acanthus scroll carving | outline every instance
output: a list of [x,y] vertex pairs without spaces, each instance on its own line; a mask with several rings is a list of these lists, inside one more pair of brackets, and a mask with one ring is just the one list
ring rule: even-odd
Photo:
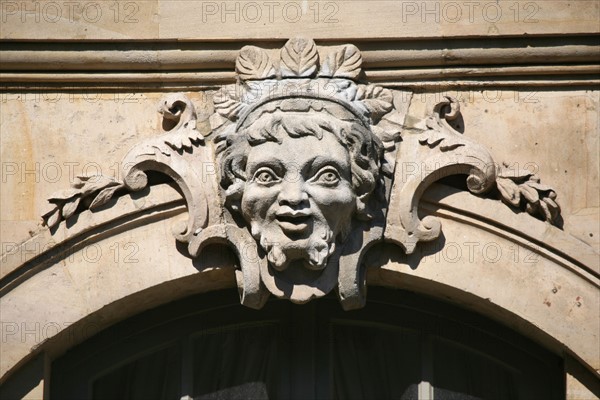
[[[494,187],[496,178],[496,167],[492,157],[485,147],[458,133],[447,123],[458,117],[460,110],[458,101],[448,96],[446,100],[436,105],[431,114],[415,128],[413,134],[403,136],[408,148],[416,148],[416,154],[409,160],[419,167],[418,173],[403,176],[402,169],[398,168],[394,182],[395,186],[389,204],[390,210],[396,211],[389,214],[385,234],[386,240],[399,244],[408,253],[413,253],[418,242],[435,240],[441,234],[441,223],[436,218],[429,216],[420,221],[417,213],[420,197],[428,186],[439,179],[452,175],[467,175],[467,187],[473,194],[485,194]],[[398,164],[406,161],[402,154]]]
[[[420,219],[417,212],[421,195],[434,182],[449,175],[466,175],[467,189],[477,195],[495,192],[505,203],[554,222],[561,212],[555,201],[556,193],[531,175],[507,176],[504,169],[497,166],[486,148],[456,131],[450,123],[461,113],[457,100],[448,97],[433,109],[428,117],[408,128],[405,123],[410,94],[362,82],[361,52],[353,45],[319,47],[310,39],[295,38],[277,51],[248,46],[242,48],[236,62],[237,83],[223,87],[214,95],[214,114],[199,122],[193,103],[183,94],[167,95],[158,106],[163,118],[163,133],[134,147],[123,160],[122,182],[102,177],[80,177],[73,188],[50,198],[53,210],[43,216],[51,228],[81,210],[103,205],[117,194],[142,190],[148,185],[148,171],[164,173],[180,188],[188,208],[188,219],[174,227],[175,239],[186,244],[190,257],[197,257],[208,244],[219,243],[229,245],[240,260],[236,276],[242,304],[260,309],[270,294],[302,304],[336,290],[345,310],[364,306],[366,293],[363,257],[372,245],[385,241],[397,244],[410,254],[419,242],[437,239],[441,232],[441,221],[431,216]],[[423,167],[421,173],[404,178],[401,170],[407,160]]]

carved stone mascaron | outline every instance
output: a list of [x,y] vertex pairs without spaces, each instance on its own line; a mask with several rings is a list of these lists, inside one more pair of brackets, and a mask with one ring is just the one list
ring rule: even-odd
[[[44,221],[51,229],[85,208],[92,210],[107,204],[114,195],[144,189],[148,184],[147,171],[157,171],[166,174],[181,188],[190,217],[173,229],[177,240],[186,244],[190,257],[197,257],[205,246],[214,243],[228,244],[240,259],[236,274],[242,304],[260,309],[270,294],[300,303],[323,296],[335,289],[345,310],[362,307],[365,301],[365,272],[361,259],[373,244],[385,241],[399,245],[407,253],[413,253],[418,242],[435,240],[441,233],[441,221],[430,216],[420,219],[417,213],[420,196],[430,184],[449,175],[467,175],[467,189],[476,195],[493,194],[509,205],[553,223],[560,223],[560,207],[555,203],[556,193],[528,171],[509,174],[496,164],[486,149],[455,130],[452,123],[459,115],[459,103],[450,97],[436,106],[427,118],[409,127],[404,123],[409,99],[405,93],[362,82],[361,54],[355,46],[318,47],[312,40],[297,38],[289,40],[281,50],[267,50],[252,46],[242,48],[236,61],[237,83],[222,88],[214,97],[214,113],[208,120],[198,121],[193,103],[183,94],[167,95],[158,106],[163,118],[163,134],[134,146],[123,161],[122,182],[102,176],[78,177],[72,188],[52,196]],[[401,177],[399,165],[407,161],[420,166],[420,173]]]

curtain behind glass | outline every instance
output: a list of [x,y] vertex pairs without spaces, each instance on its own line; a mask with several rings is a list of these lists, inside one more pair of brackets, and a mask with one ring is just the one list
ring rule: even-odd
[[416,400],[421,368],[419,342],[417,334],[404,330],[389,330],[378,327],[370,327],[351,325],[332,325],[332,332],[331,353],[333,358],[332,362],[334,385],[334,395],[336,399],[353,400],[389,399],[410,400]]
[[[510,357],[500,360],[488,354],[483,354],[477,351],[444,339],[435,338],[433,354],[434,370],[433,381],[435,400],[541,400],[564,399],[564,392],[560,381],[555,378],[560,375],[560,369],[542,362],[533,357],[519,358]],[[495,353],[503,355],[508,352]]]
[[518,377],[517,371],[486,356],[467,349],[462,346],[458,347],[450,342],[445,340],[436,339],[434,343],[433,359],[434,365],[434,383],[433,381],[435,399],[444,400],[519,400],[516,381]]
[[93,400],[168,400],[180,398],[180,367],[179,354],[176,345],[139,358],[95,380],[93,384]]
[[285,393],[288,386],[284,366],[286,355],[279,326],[275,324],[268,324],[255,326],[226,327],[220,330],[201,334],[193,340],[194,356],[194,398],[207,399],[217,398],[222,399],[278,399],[290,397]]

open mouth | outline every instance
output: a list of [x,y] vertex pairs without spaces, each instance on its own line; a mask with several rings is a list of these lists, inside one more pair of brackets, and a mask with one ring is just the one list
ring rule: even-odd
[[280,226],[284,231],[296,233],[301,232],[308,228],[311,217],[310,215],[287,215],[278,215],[276,218]]
[[281,222],[285,222],[293,224],[301,224],[309,222],[310,216],[304,215],[298,215],[294,216],[288,215],[279,215],[278,217],[277,215],[277,220]]

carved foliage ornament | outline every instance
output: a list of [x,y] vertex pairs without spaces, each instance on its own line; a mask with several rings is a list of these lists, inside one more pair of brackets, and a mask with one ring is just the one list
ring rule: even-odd
[[[498,167],[486,149],[458,132],[449,124],[460,115],[458,102],[450,97],[435,107],[428,118],[409,128],[404,126],[409,94],[361,82],[361,54],[354,45],[320,48],[311,40],[299,38],[289,40],[279,52],[246,45],[236,60],[237,83],[223,87],[214,95],[214,113],[208,120],[198,121],[193,103],[183,94],[167,95],[158,106],[163,118],[163,133],[134,147],[124,159],[123,181],[102,177],[79,177],[72,188],[50,197],[51,208],[43,217],[50,229],[79,211],[104,206],[115,194],[143,190],[148,184],[147,171],[157,171],[168,175],[180,187],[188,207],[188,220],[175,228],[176,239],[187,244],[190,257],[196,257],[208,243],[228,244],[240,259],[236,274],[242,304],[259,309],[270,294],[302,304],[336,289],[344,309],[360,308],[365,303],[365,275],[361,259],[370,246],[383,240],[400,245],[406,253],[413,253],[418,242],[434,240],[441,234],[441,221],[430,216],[420,219],[417,213],[420,196],[430,184],[448,175],[467,174],[467,187],[474,194],[498,193],[503,202],[553,223],[560,215],[555,192],[529,173],[507,175]],[[402,178],[396,165],[410,160],[422,166],[423,173]],[[216,165],[217,174],[206,174],[206,165]]]

